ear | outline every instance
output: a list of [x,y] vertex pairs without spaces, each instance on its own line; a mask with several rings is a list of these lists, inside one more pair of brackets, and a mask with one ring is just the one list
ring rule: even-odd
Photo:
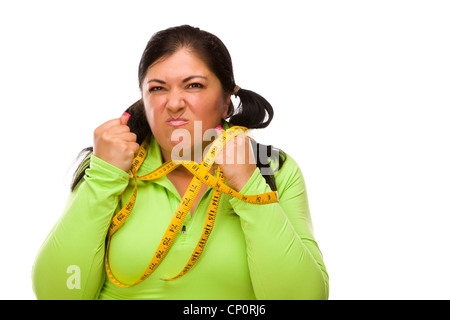
[[231,106],[231,94],[227,94],[229,93],[225,94],[224,105],[222,116],[222,119],[225,119],[227,117],[229,109]]

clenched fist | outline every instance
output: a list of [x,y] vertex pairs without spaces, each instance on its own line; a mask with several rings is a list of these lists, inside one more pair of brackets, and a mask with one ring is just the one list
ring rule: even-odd
[[94,141],[93,154],[99,158],[118,168],[119,168],[127,172],[131,169],[132,162],[140,147],[137,141],[136,135],[130,131],[130,128],[126,125],[130,116],[128,113],[124,113],[120,118],[111,120],[106,122],[97,128],[94,132]]
[[[256,168],[256,164],[251,143],[249,137],[245,135],[238,135],[229,141],[215,159],[215,163],[219,165],[223,171],[226,180],[229,186],[239,192],[245,185],[252,175]],[[225,130],[220,126],[215,129],[220,136]]]

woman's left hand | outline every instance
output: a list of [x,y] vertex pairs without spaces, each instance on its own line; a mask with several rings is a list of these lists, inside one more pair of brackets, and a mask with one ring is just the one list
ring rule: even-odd
[[[239,192],[244,186],[250,178],[256,168],[256,163],[249,137],[242,134],[235,137],[228,142],[217,156],[214,162],[219,165],[223,172],[227,183],[229,187],[234,189]],[[222,127],[216,127],[217,134],[221,135],[224,131]]]

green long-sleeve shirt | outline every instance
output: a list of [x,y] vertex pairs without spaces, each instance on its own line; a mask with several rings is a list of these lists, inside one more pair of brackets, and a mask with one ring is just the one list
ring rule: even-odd
[[[63,214],[50,233],[39,251],[32,272],[33,288],[38,299],[328,299],[328,277],[322,256],[314,237],[303,176],[296,162],[288,155],[282,167],[275,175],[279,198],[279,203],[260,205],[247,203],[223,194],[220,203],[214,228],[201,257],[191,270],[175,281],[160,280],[177,275],[188,261],[201,235],[213,190],[209,187],[198,204],[192,217],[188,214],[184,223],[184,232],[179,232],[168,254],[153,274],[143,282],[128,288],[122,288],[115,285],[106,276],[104,264],[106,234],[112,217],[128,200],[132,191],[127,173],[92,155],[89,166],[83,179],[69,197]],[[132,213],[125,223],[112,237],[109,253],[110,267],[116,278],[124,283],[132,283],[140,277],[150,261],[181,199],[177,190],[165,175],[155,181],[139,181],[137,200]],[[163,163],[157,140],[152,137],[148,154],[139,171],[139,176],[149,173]],[[271,191],[258,167],[240,193],[245,194],[259,194]]]

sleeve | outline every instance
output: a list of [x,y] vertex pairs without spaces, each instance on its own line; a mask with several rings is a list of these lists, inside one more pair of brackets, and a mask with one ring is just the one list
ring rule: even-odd
[[90,161],[90,167],[86,171],[85,175],[76,188],[70,195],[62,216],[53,228],[42,245],[33,264],[32,276],[33,289],[38,299],[95,299],[98,295],[104,282],[104,266],[105,240],[108,228],[119,201],[119,197],[128,184],[129,177],[127,173],[92,155]]
[[[279,203],[261,205],[246,203],[235,198],[229,200],[235,211],[239,215],[246,242],[249,269],[255,294],[258,299],[328,299],[328,276],[321,252],[314,238],[312,225],[304,179],[299,167],[291,157],[287,156],[286,160],[279,172],[275,175],[279,198]],[[241,191],[242,194],[259,194],[272,191],[257,168],[247,183]]]

